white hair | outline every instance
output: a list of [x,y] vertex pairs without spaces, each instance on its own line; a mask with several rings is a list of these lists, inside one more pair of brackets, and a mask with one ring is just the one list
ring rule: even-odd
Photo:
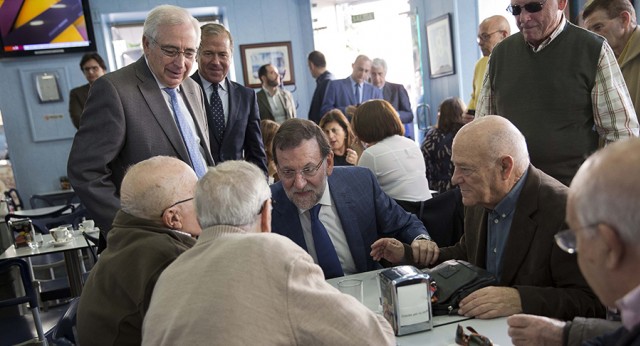
[[147,16],[144,23],[143,30],[144,36],[156,40],[158,32],[160,26],[179,25],[187,23],[191,24],[195,33],[196,41],[196,45],[200,40],[200,25],[197,19],[196,19],[185,9],[177,6],[169,5],[161,5],[152,9]]
[[195,197],[198,220],[203,229],[216,225],[230,225],[240,227],[250,225],[256,220],[265,201],[272,197],[264,172],[253,164],[245,161],[226,161],[209,169],[197,184]]

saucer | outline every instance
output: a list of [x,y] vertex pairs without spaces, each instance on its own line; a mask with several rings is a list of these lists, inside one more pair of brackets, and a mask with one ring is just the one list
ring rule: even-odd
[[52,240],[48,242],[51,244],[53,244],[54,247],[60,247],[66,245],[67,245],[72,242],[73,242],[73,239],[71,238],[66,240],[60,241],[56,241]]

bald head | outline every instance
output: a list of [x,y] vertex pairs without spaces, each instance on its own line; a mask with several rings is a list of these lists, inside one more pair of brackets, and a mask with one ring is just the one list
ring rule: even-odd
[[363,83],[368,80],[372,62],[370,58],[365,55],[359,55],[356,59],[352,65],[352,73],[351,78],[358,83]]
[[510,26],[506,18],[500,15],[494,15],[483,20],[479,26],[478,33],[478,43],[484,56],[489,56],[496,45],[510,35]]
[[529,157],[524,137],[516,127],[505,118],[498,116],[486,116],[475,120],[461,128],[454,138],[452,150],[452,161],[455,167],[452,184],[459,186],[463,197],[463,203],[467,206],[479,205],[492,210],[509,192],[525,172],[529,164]]
[[634,138],[611,144],[589,157],[580,168],[571,183],[569,195],[569,204],[575,213],[580,224],[585,225],[601,222],[609,225],[616,229],[626,242],[640,248],[640,184],[640,139]]
[[137,217],[150,220],[160,220],[164,210],[177,201],[193,197],[197,181],[197,177],[191,167],[176,158],[164,156],[156,156],[133,165],[127,172],[122,182],[121,191],[121,209],[130,214]]

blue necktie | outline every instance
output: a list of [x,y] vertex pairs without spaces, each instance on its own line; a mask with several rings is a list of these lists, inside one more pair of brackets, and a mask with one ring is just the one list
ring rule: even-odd
[[356,103],[358,106],[361,102],[360,86],[357,82],[355,85],[355,93]]
[[218,93],[218,83],[212,83],[212,88],[213,90],[210,99],[210,104],[213,116],[213,129],[221,140],[223,136],[225,128],[225,123],[224,112],[221,99]]
[[187,120],[182,112],[177,98],[178,96],[176,90],[171,88],[164,88],[163,90],[168,93],[171,99],[171,106],[174,112],[176,123],[181,134],[191,160],[191,165],[199,179],[201,177],[206,173],[207,169],[202,159],[202,157],[198,147],[198,143],[194,137],[194,133],[190,127]]
[[326,279],[343,276],[344,274],[334,246],[325,227],[319,219],[319,212],[322,205],[318,204],[309,210],[311,221],[311,228],[319,266],[322,268]]

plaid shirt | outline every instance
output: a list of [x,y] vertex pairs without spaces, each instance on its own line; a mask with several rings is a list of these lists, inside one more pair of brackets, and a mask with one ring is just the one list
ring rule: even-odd
[[[615,56],[610,46],[606,41],[602,45],[596,74],[595,85],[591,92],[594,122],[600,137],[604,142],[608,143],[625,138],[639,136],[639,123],[630,96]],[[491,114],[497,114],[496,100],[492,92],[488,68],[484,78],[475,116],[480,117]],[[565,28],[566,20],[563,14],[561,22],[548,39],[542,42],[537,48],[529,44],[532,50],[537,53],[549,45]]]

